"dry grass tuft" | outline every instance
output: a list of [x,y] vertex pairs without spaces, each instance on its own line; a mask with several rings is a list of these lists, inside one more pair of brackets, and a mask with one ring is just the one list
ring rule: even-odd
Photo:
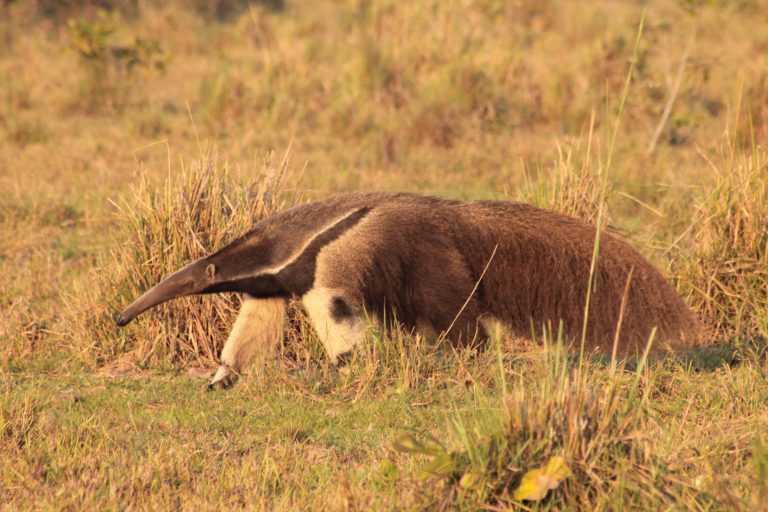
[[33,438],[38,431],[38,426],[40,415],[40,404],[35,398],[27,396],[17,397],[12,396],[10,390],[6,388],[0,398],[0,446],[7,450],[23,449]]
[[740,154],[737,158],[732,148],[719,167],[711,164],[715,172],[714,182],[700,200],[686,242],[677,255],[673,265],[677,275],[677,285],[689,302],[708,325],[716,338],[768,336],[768,151],[755,147],[751,154]]
[[217,160],[216,152],[212,152],[186,167],[175,177],[169,177],[159,192],[144,178],[136,188],[132,198],[119,207],[120,227],[116,237],[119,248],[103,259],[99,271],[87,288],[71,299],[78,317],[72,335],[101,364],[126,351],[137,351],[139,361],[160,360],[171,362],[187,361],[197,358],[215,362],[239,302],[232,294],[190,297],[169,302],[141,317],[128,328],[118,331],[114,324],[115,315],[125,306],[163,278],[190,262],[214,251],[248,230],[254,222],[274,212],[278,207],[288,159],[279,162],[272,156],[267,159],[261,173],[253,173],[243,183],[232,179],[228,167]]
[[[592,130],[590,130],[586,149],[582,151],[581,144],[582,139],[578,139],[575,145],[558,146],[557,158],[547,172],[539,171],[535,179],[531,180],[526,172],[526,181],[520,188],[518,195],[519,200],[553,210],[580,219],[593,225],[597,223],[612,187],[602,166],[592,160]],[[579,154],[584,154],[579,162]],[[605,211],[603,213],[603,221],[605,221]]]
[[[471,421],[460,418],[453,422],[460,449],[450,452],[439,439],[431,438],[423,443],[410,436],[403,436],[395,446],[400,451],[425,454],[432,457],[431,463],[421,469],[419,475],[443,478],[445,486],[426,485],[431,507],[459,503],[503,509],[521,506],[512,495],[527,471],[545,466],[552,457],[562,457],[572,472],[547,498],[545,503],[557,510],[563,507],[592,510],[608,506],[619,495],[623,504],[638,509],[658,509],[683,505],[688,510],[716,504],[717,498],[698,488],[689,475],[678,474],[673,468],[680,465],[659,455],[653,433],[659,428],[649,416],[651,392],[655,387],[652,373],[643,357],[633,369],[624,363],[602,373],[590,365],[574,365],[559,342],[544,351],[542,364],[533,374],[515,379],[503,396],[500,410],[490,407],[485,417]],[[471,423],[480,423],[482,430],[491,433],[477,434]]]
[[[768,132],[765,1],[732,2],[440,1],[411,2],[239,0],[0,0],[0,167],[0,509],[133,509],[412,510],[418,508],[462,510],[760,510],[768,500],[767,340],[749,337],[765,330],[766,154],[750,148],[750,139],[765,143]],[[734,334],[733,342],[695,349],[682,361],[668,359],[641,371],[589,362],[580,369],[538,345],[519,343],[499,331],[484,352],[452,351],[405,332],[373,333],[342,370],[332,366],[300,309],[294,308],[281,355],[225,393],[211,393],[179,371],[160,371],[171,362],[208,366],[227,330],[238,299],[221,295],[175,301],[120,331],[112,318],[127,302],[179,266],[242,233],[258,215],[270,214],[285,187],[276,180],[230,172],[211,155],[182,171],[166,168],[165,144],[179,155],[198,155],[200,141],[213,141],[230,162],[249,162],[255,149],[291,147],[308,165],[300,186],[314,199],[345,190],[406,190],[461,199],[516,197],[593,222],[600,216],[630,231],[638,248],[678,274],[679,289],[717,329]],[[513,493],[522,476],[560,454],[574,472],[540,502],[515,503]],[[392,454],[390,446],[404,432],[426,432],[439,439],[437,463],[426,469],[424,454]],[[712,175],[700,155],[717,155],[726,126],[734,141]],[[121,205],[119,222],[110,213],[108,197]],[[426,470],[443,478],[412,478]],[[138,184],[137,161],[148,180]],[[733,112],[752,112],[732,123]]]

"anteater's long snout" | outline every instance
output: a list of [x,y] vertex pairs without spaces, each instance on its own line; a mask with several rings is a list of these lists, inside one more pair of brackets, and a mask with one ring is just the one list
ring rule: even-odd
[[201,293],[211,284],[212,272],[206,267],[213,267],[202,260],[198,260],[179,270],[156,285],[131,304],[116,319],[117,326],[124,326],[145,311],[169,300],[180,297]]

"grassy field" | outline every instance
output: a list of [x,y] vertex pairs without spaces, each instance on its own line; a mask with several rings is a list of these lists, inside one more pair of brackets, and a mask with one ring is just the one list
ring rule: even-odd
[[[460,0],[411,2],[238,0],[67,2],[8,0],[0,3],[0,509],[199,509],[756,510],[768,503],[768,6],[762,0],[621,2]],[[207,392],[204,385],[237,308],[238,297],[185,299],[146,316],[120,332],[111,321],[128,300],[170,271],[242,234],[253,220],[290,205],[346,190],[406,190],[462,199],[490,198],[528,201],[574,215],[619,233],[664,271],[707,326],[708,344],[676,357],[613,363],[599,356],[580,360],[552,341],[533,343],[496,333],[485,351],[454,350],[406,333],[370,333],[365,344],[341,370],[329,364],[297,305],[292,308],[290,329],[276,357],[228,392]],[[527,473],[559,458],[568,466],[540,501],[523,500],[517,491]]]

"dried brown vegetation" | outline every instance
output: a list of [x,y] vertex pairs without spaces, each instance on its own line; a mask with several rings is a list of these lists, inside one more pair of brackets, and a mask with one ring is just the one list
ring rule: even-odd
[[702,192],[691,226],[678,243],[674,267],[678,274],[678,286],[708,326],[714,339],[721,340],[736,337],[748,338],[757,336],[768,337],[768,164],[764,148],[752,147],[754,151],[736,156],[732,146],[718,164],[712,164],[713,184]]
[[104,256],[92,282],[67,299],[72,306],[72,324],[76,329],[70,334],[100,365],[110,361],[122,353],[136,350],[139,362],[145,363],[150,359],[174,362],[200,358],[208,362],[216,361],[239,304],[234,294],[184,298],[159,307],[156,315],[151,315],[126,332],[116,335],[114,319],[125,304],[185,264],[212,252],[248,230],[253,223],[279,209],[287,160],[277,161],[274,155],[267,158],[262,169],[253,169],[243,182],[231,179],[226,164],[220,163],[214,151],[183,167],[173,180],[169,177],[162,188],[155,187],[143,177],[131,197],[118,207],[119,227],[113,241],[117,247]]
[[[766,136],[768,132],[765,1],[653,1],[648,3],[580,0],[319,1],[179,0],[0,0],[0,468],[0,508],[27,509],[447,509],[518,508],[588,510],[658,509],[755,510],[766,501],[768,465],[766,402]],[[257,217],[294,203],[297,189],[309,201],[344,190],[408,190],[462,200],[519,198],[615,229],[668,275],[714,333],[716,343],[681,357],[642,364],[571,359],[497,331],[484,354],[433,346],[404,332],[372,335],[343,372],[331,367],[298,309],[281,354],[258,374],[226,393],[204,393],[202,383],[186,378],[185,363],[208,364],[223,339],[236,298],[208,297],[173,303],[120,334],[112,325],[117,308],[177,267],[239,235]],[[561,455],[574,472],[539,503],[515,501],[512,493],[523,474]],[[443,474],[421,453],[396,453],[391,445],[404,431],[436,437],[453,468]],[[264,178],[253,157],[288,148],[303,173],[288,173],[288,184]],[[189,163],[210,140],[223,156]],[[77,47],[79,43],[102,43],[92,62]],[[126,356],[105,378],[97,367]]]

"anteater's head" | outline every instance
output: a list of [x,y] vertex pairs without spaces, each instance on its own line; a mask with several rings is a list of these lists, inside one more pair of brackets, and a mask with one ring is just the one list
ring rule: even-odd
[[316,257],[322,247],[335,239],[358,222],[368,213],[369,209],[364,207],[355,209],[320,211],[298,209],[260,222],[251,232],[211,255],[194,261],[157,284],[125,309],[117,319],[117,324],[123,327],[143,312],[171,299],[192,295],[225,292],[241,292],[256,297],[272,297],[304,294],[313,284]]
[[124,326],[145,311],[171,299],[192,295],[231,291],[256,292],[260,289],[265,292],[278,290],[266,290],[268,271],[271,264],[272,244],[257,233],[253,233],[246,239],[239,240],[216,253],[193,262],[169,276],[146,292],[123,311],[117,319],[117,325]]

